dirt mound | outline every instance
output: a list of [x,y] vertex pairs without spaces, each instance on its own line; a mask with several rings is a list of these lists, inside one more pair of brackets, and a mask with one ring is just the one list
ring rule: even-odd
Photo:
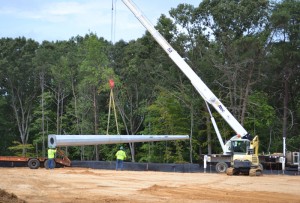
[[5,190],[0,189],[0,203],[26,203],[26,201],[19,199],[15,194],[6,192]]

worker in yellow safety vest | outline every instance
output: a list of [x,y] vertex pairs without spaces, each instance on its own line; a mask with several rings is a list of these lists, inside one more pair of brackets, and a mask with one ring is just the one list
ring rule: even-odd
[[120,167],[121,170],[123,170],[123,162],[125,158],[126,160],[126,154],[123,150],[123,149],[122,145],[115,155],[117,160],[116,161],[116,169],[117,171]]
[[53,169],[54,167],[54,160],[57,149],[55,148],[49,148],[48,151],[48,165],[49,169]]

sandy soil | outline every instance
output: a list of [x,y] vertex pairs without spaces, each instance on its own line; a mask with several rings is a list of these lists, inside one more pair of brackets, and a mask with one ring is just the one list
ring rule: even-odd
[[6,192],[15,194],[18,198],[27,202],[63,202],[67,203],[86,202],[129,202],[133,203],[140,202],[203,202],[207,203],[218,202],[231,202],[236,203],[245,202],[259,202],[263,203],[267,202],[276,203],[287,202],[291,203],[296,202],[300,203],[300,176],[274,175],[264,175],[259,177],[239,176],[228,176],[224,174],[186,173],[146,172],[120,171],[74,168],[62,168],[51,170],[42,169],[33,170],[26,168],[0,168],[1,179],[0,184],[0,189],[5,190]]

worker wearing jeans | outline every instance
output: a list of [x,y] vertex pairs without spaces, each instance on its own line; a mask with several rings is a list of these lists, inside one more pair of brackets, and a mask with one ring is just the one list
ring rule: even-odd
[[120,167],[121,170],[123,170],[123,162],[126,157],[126,154],[123,150],[123,148],[122,145],[115,155],[117,159],[116,162],[116,169],[117,171]]
[[54,160],[56,152],[56,148],[52,149],[54,148],[49,148],[48,151],[48,165],[49,169],[53,169],[54,167]]

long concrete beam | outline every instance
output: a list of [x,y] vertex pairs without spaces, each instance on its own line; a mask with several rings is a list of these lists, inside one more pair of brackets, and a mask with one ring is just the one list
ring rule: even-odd
[[109,144],[125,143],[142,142],[165,141],[170,140],[184,140],[189,139],[189,135],[57,135],[51,134],[49,135],[48,136],[48,147],[52,147],[53,148],[63,146],[81,146],[88,145]]

